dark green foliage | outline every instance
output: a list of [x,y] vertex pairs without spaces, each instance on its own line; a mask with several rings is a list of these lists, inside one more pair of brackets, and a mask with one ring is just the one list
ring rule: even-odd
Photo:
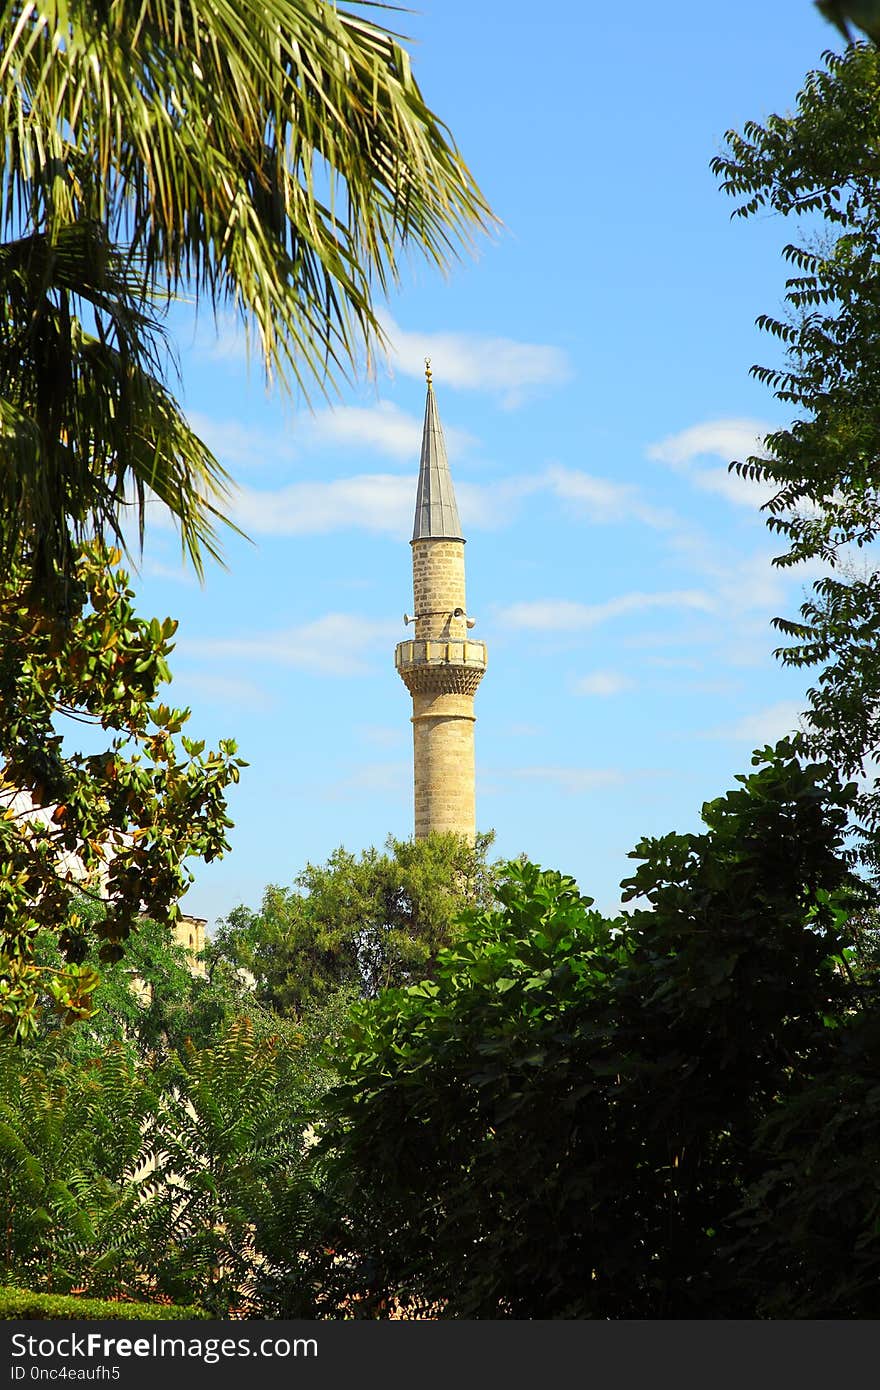
[[842,846],[855,788],[841,786],[828,765],[802,765],[794,745],[756,753],[753,773],[704,810],[705,832],[646,840],[636,848],[629,915],[605,920],[567,877],[522,861],[505,866],[489,909],[468,912],[427,978],[356,1005],[333,1069],[326,1046],[341,1034],[355,991],[331,992],[323,1009],[263,1031],[243,1019],[211,1046],[152,1049],[153,1067],[137,1062],[135,1048],[105,1041],[87,1058],[88,1021],[0,1055],[0,1230],[6,1233],[0,1278],[46,1291],[195,1301],[212,1316],[385,1317],[394,1310],[453,1318],[865,1318],[878,1317],[880,1108],[875,902],[848,869]]
[[876,42],[880,43],[880,3],[876,0],[815,0],[816,7],[839,31],[848,42],[853,40],[849,27],[850,22],[861,29]]
[[802,605],[800,623],[776,619],[776,626],[797,642],[777,653],[787,665],[800,667],[823,666],[817,682],[809,691],[809,728],[805,739],[813,749],[820,749],[847,775],[859,778],[863,789],[856,803],[859,818],[858,853],[875,877],[880,877],[880,792],[875,772],[880,746],[880,575],[866,568],[861,576],[851,571],[847,578],[827,577],[816,582],[813,597]]
[[[0,582],[0,1026],[22,1038],[39,1027],[39,1004],[49,998],[66,1019],[88,1016],[99,975],[84,963],[83,927],[76,905],[83,898],[103,901],[103,913],[92,925],[101,938],[100,961],[120,960],[132,924],[143,915],[171,921],[192,875],[185,861],[192,855],[210,861],[228,849],[225,793],[243,766],[230,739],[211,752],[183,732],[190,713],[163,706],[156,696],[170,676],[167,662],[176,623],[136,616],[126,573],[118,568],[119,556],[94,545],[79,550],[66,613],[48,613],[30,600],[24,570],[15,569]],[[54,933],[67,963],[62,971],[35,962],[35,939],[44,931]],[[101,751],[80,751],[81,725],[91,726]]]
[[210,1315],[196,1306],[139,1302],[125,1302],[93,1299],[76,1296],[38,1293],[11,1287],[0,1287],[0,1319],[5,1320],[134,1320],[143,1321],[208,1319]]
[[[100,961],[101,938],[96,934],[107,911],[103,903],[80,899],[73,905],[80,922],[78,939],[83,967],[100,970],[100,981],[91,996],[92,1015],[67,1023],[50,1009],[40,1010],[40,1038],[52,1038],[56,1049],[67,1058],[88,1060],[110,1044],[124,1043],[132,1055],[151,1065],[184,1048],[210,1046],[237,1020],[247,1019],[258,1037],[272,1036],[278,1033],[279,1019],[261,1004],[233,971],[216,971],[209,978],[188,950],[178,943],[169,925],[141,918],[133,926],[123,958],[107,965]],[[35,939],[36,962],[43,968],[61,969],[62,957],[56,934],[46,931]]]
[[274,1011],[298,1014],[342,986],[372,997],[385,988],[431,977],[438,950],[450,940],[457,915],[464,909],[489,904],[492,891],[486,857],[493,835],[480,835],[474,848],[457,835],[433,834],[422,841],[399,841],[389,836],[384,854],[371,847],[358,857],[339,847],[324,866],[306,865],[290,890],[271,885],[266,889],[260,912],[237,906],[218,926],[205,955],[212,979],[229,967],[253,974],[258,998]]
[[[761,1316],[768,1294],[739,1278],[742,1203],[766,1176],[767,1125],[796,1105],[832,1064],[841,1028],[856,1005],[846,970],[846,917],[863,897],[841,854],[853,788],[841,788],[829,766],[801,766],[788,743],[755,756],[756,770],[737,790],[704,807],[705,833],[642,841],[628,893],[651,904],[612,922],[595,913],[571,880],[528,864],[509,865],[496,911],[471,915],[464,935],[438,957],[436,978],[361,1006],[342,1056],[343,1082],[328,1098],[333,1121],[327,1144],[348,1187],[337,1247],[347,1256],[350,1294],[375,1316],[393,1296],[437,1303],[449,1317],[705,1318]],[[851,1243],[853,1224],[837,1240]]]
[[[109,1043],[128,1041],[140,1056],[154,1056],[157,1051],[183,1043],[187,1034],[184,1021],[192,1015],[191,1001],[196,983],[190,954],[176,942],[172,927],[143,917],[134,923],[123,959],[105,965],[99,958],[101,939],[96,933],[107,911],[103,903],[82,898],[72,905],[79,922],[77,942],[82,964],[100,971],[100,981],[89,999],[94,1013],[88,1018],[66,1023],[49,1009],[39,1011],[40,1035],[47,1038],[65,1028],[67,1037],[55,1039],[60,1049],[69,1057],[91,1058]],[[61,970],[64,961],[56,933],[44,930],[35,940],[35,960],[40,967]]]
[[[773,211],[787,217],[807,216],[798,243],[787,246],[786,316],[762,315],[758,322],[785,347],[784,365],[751,368],[797,416],[789,428],[775,431],[765,439],[766,455],[732,465],[744,475],[772,482],[778,490],[767,506],[768,524],[788,545],[776,563],[786,565],[819,558],[833,568],[832,576],[819,579],[797,622],[779,618],[776,625],[793,643],[777,652],[786,665],[822,668],[810,698],[808,746],[852,776],[870,771],[880,747],[880,668],[877,658],[880,612],[874,546],[880,530],[880,172],[875,153],[880,137],[880,50],[864,42],[825,57],[825,69],[810,73],[793,113],[726,133],[727,151],[712,163],[725,191],[737,199],[737,214],[746,217]],[[880,868],[880,796],[871,777],[858,802],[865,859]],[[860,24],[868,6],[841,6]]]
[[129,1274],[138,1242],[142,1202],[149,1194],[149,1185],[140,1174],[152,1155],[147,1133],[157,1115],[158,1097],[121,1048],[110,1048],[88,1065],[75,1065],[50,1055],[41,1062],[34,1054],[8,1044],[0,1048],[0,1262],[3,1278],[59,1293],[82,1287],[97,1295],[114,1295],[129,1282],[135,1291],[138,1283]]
[[171,1057],[154,1071],[137,1064],[120,1045],[105,1048],[89,1062],[66,1060],[51,1049],[5,1046],[0,1059],[0,1278],[40,1290],[148,1300],[158,1295],[198,1304],[221,1317],[231,1309],[265,1315],[310,1316],[318,1291],[300,1252],[320,1246],[320,1193],[310,1172],[308,1122],[320,1082],[303,1034],[289,1031],[257,1039],[245,1020],[231,1027],[212,1047]]
[[157,1177],[163,1181],[154,1203],[152,1265],[159,1288],[176,1298],[194,1298],[217,1316],[225,1316],[230,1308],[279,1315],[309,1303],[314,1294],[299,1251],[310,1242],[313,1191],[307,1175],[307,1121],[299,1079],[302,1062],[296,1042],[280,1036],[256,1045],[248,1024],[235,1025],[214,1048],[189,1051],[165,1064],[160,1076],[163,1099],[156,1146]]
[[343,1124],[334,1134],[359,1220],[338,1242],[352,1261],[355,1294],[373,1303],[393,1296],[444,1301],[451,1317],[496,1316],[505,1304],[513,1316],[544,1316],[553,1287],[563,1299],[577,1299],[577,1288],[561,1289],[569,1274],[565,1248],[573,1238],[570,1225],[587,1170],[573,1174],[572,1211],[554,1178],[567,1158],[573,1127],[590,1131],[588,1143],[601,1149],[602,1107],[590,1078],[591,1058],[602,1049],[602,985],[616,968],[622,946],[613,939],[612,925],[593,913],[571,879],[515,863],[498,890],[499,910],[472,916],[464,936],[438,958],[437,979],[384,995],[355,1015],[342,1063],[344,1084],[330,1096],[331,1110]]
[[754,755],[759,768],[736,790],[702,808],[707,834],[643,841],[634,852],[643,862],[625,888],[652,904],[633,913],[629,935],[634,953],[616,991],[620,1017],[615,1043],[621,1054],[639,1063],[628,1123],[639,1135],[637,1180],[621,1207],[635,1247],[643,1250],[641,1280],[657,1316],[754,1316],[752,1295],[738,1267],[735,1215],[746,1187],[764,1177],[766,1159],[760,1138],[767,1121],[796,1103],[836,1053],[840,1028],[860,1002],[848,976],[849,917],[870,899],[846,867],[843,844],[855,787],[841,788],[829,764],[800,766],[789,744]]
[[876,1319],[880,1316],[880,1072],[880,1002],[875,989],[872,999],[844,1024],[828,1062],[788,1105],[769,1114],[758,1135],[754,1166],[760,1174],[750,1188],[737,1222],[744,1234],[731,1251],[739,1279],[750,1294],[759,1316],[775,1318]]
[[143,285],[143,267],[114,245],[106,227],[92,218],[0,243],[0,531],[0,562],[4,570],[23,560],[48,612],[65,599],[65,584],[75,567],[76,543],[98,536],[119,545],[135,504],[142,527],[148,490],[165,503],[179,520],[186,547],[199,569],[202,553],[219,554],[213,527],[228,496],[225,471],[189,426],[165,384],[167,347]]

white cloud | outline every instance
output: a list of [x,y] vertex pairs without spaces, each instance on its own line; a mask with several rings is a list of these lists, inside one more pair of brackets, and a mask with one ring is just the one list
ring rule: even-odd
[[[646,456],[687,474],[694,485],[704,491],[716,494],[737,505],[759,508],[779,490],[773,483],[757,482],[730,471],[726,465],[732,461],[745,461],[749,456],[764,456],[763,439],[773,428],[765,422],[746,418],[731,418],[705,422],[691,426],[648,447]],[[694,467],[695,462],[708,456],[724,460],[725,467]]]
[[[278,488],[255,488],[245,484],[233,485],[228,509],[233,520],[249,535],[283,535],[323,534],[343,529],[359,529],[402,537],[411,525],[415,497],[422,422],[385,401],[374,408],[342,407],[297,417],[289,431],[266,432],[238,421],[194,414],[191,421],[225,466],[233,472],[291,460],[295,455],[343,445],[353,453],[374,451],[410,465],[405,474],[373,472],[338,478],[297,481]],[[679,524],[673,512],[647,504],[637,487],[553,464],[540,472],[497,478],[486,484],[456,478],[455,486],[463,525],[469,529],[497,529],[513,522],[526,499],[543,494],[558,500],[568,514],[596,524],[637,522],[668,531]],[[164,531],[175,525],[165,506],[152,497],[148,502],[151,525]],[[464,432],[448,431],[451,454],[465,452],[475,441]]]
[[247,362],[250,353],[257,344],[258,339],[248,333],[246,325],[238,315],[228,312],[206,318],[199,316],[193,347],[199,358],[238,365]]
[[[504,406],[514,406],[537,388],[560,385],[571,379],[573,373],[567,354],[560,347],[468,332],[428,332],[408,331],[399,326],[387,312],[379,311],[378,318],[389,340],[389,364],[406,375],[424,379],[424,357],[431,357],[434,380],[457,388],[485,391],[500,397]],[[238,365],[259,357],[259,335],[252,332],[249,343],[247,328],[235,314],[220,314],[216,323],[199,324],[194,345],[197,355],[210,361]]]
[[779,739],[796,731],[802,723],[803,701],[781,701],[753,713],[745,715],[736,721],[702,732],[701,737],[713,739],[747,741],[754,746],[774,743]]
[[[704,662],[695,658],[671,657],[665,656],[651,656],[645,658],[646,663],[656,667],[678,669],[702,670]],[[637,645],[637,639],[628,639],[627,645]]]
[[[503,405],[517,405],[526,394],[537,388],[562,384],[572,377],[572,369],[565,350],[553,345],[529,343],[513,339],[468,332],[422,332],[405,330],[386,312],[379,311],[378,318],[389,340],[389,364],[406,375],[424,379],[424,357],[431,357],[434,379],[457,388],[487,391],[501,397]],[[246,326],[233,314],[218,315],[216,330],[213,323],[198,328],[194,349],[201,358],[223,363],[242,364],[259,353],[259,337],[252,333],[249,344]]]
[[500,621],[509,627],[554,631],[582,630],[625,614],[663,607],[694,609],[709,611],[713,609],[714,603],[708,594],[697,590],[680,590],[665,592],[651,593],[636,592],[620,596],[600,604],[590,605],[565,599],[526,601],[510,605],[499,610]]
[[[232,517],[248,534],[320,534],[343,529],[359,529],[402,537],[411,529],[416,490],[416,466],[406,475],[379,473],[358,475],[326,481],[302,481],[277,489],[254,489],[242,486],[233,497]],[[635,518],[655,524],[666,524],[666,519],[637,502],[636,490],[559,469],[537,474],[497,479],[490,484],[457,481],[455,487],[464,529],[495,529],[511,523],[524,500],[544,492],[563,497],[575,497],[580,509],[589,511],[591,520],[602,522]],[[564,487],[560,485],[560,475],[564,475]]]
[[566,352],[555,346],[522,342],[502,337],[492,337],[466,332],[412,332],[403,329],[387,315],[380,315],[382,326],[390,341],[390,364],[405,374],[419,378],[424,376],[424,358],[430,358],[434,380],[460,389],[483,390],[499,396],[505,406],[514,407],[536,388],[563,384],[571,378],[572,370]]
[[353,477],[323,482],[299,482],[274,490],[258,490],[241,487],[234,497],[232,507],[233,520],[249,534],[282,535],[324,534],[333,531],[354,528],[397,536],[405,535],[411,527],[415,498],[415,485],[412,477],[388,474],[362,474]]
[[792,602],[790,595],[793,586],[800,592],[806,582],[819,577],[825,571],[821,562],[811,561],[791,569],[773,565],[774,550],[763,548],[746,553],[734,549],[720,537],[692,531],[679,533],[670,539],[670,544],[692,572],[699,573],[711,582],[721,605],[729,614],[736,615],[759,611],[769,616]]
[[777,493],[780,488],[773,482],[764,482],[741,476],[724,468],[699,470],[692,475],[693,483],[702,490],[720,495],[726,500],[755,510],[759,509]]
[[730,667],[736,668],[765,667],[770,663],[770,655],[775,646],[780,645],[778,637],[771,628],[767,614],[755,617],[728,608],[719,600],[716,608],[725,615],[723,621],[698,621],[674,627],[655,627],[629,635],[621,635],[618,639],[624,648],[641,651],[687,649],[701,652],[703,660],[693,665],[702,670],[717,670]]
[[233,418],[216,418],[200,412],[191,412],[188,417],[190,425],[209,447],[223,466],[231,471],[236,468],[254,468],[269,462],[291,459],[294,453],[293,431],[267,430]]
[[306,425],[312,440],[320,444],[340,444],[373,449],[397,459],[418,461],[422,429],[422,421],[389,402],[381,402],[375,407],[344,406],[320,410]]
[[591,696],[608,697],[634,687],[632,679],[618,672],[610,671],[596,671],[573,681],[573,687],[574,693]]
[[[416,464],[406,475],[381,473],[357,475],[325,481],[302,481],[277,489],[255,489],[241,486],[234,495],[231,508],[234,520],[249,534],[319,534],[350,528],[401,536],[411,528],[416,490]],[[652,526],[672,526],[674,518],[639,501],[637,490],[571,471],[551,468],[544,473],[499,479],[490,484],[456,481],[455,488],[463,526],[467,529],[495,529],[513,522],[524,499],[546,492],[571,502],[595,523],[636,520]]]
[[653,527],[664,529],[678,524],[678,518],[669,509],[658,509],[643,501],[638,488],[632,485],[618,483],[580,471],[553,465],[546,470],[543,480],[553,494],[564,501],[572,503],[593,522],[616,522],[636,520]]
[[[215,418],[198,411],[189,414],[189,423],[225,467],[250,469],[293,459],[294,455],[339,446],[356,451],[369,451],[396,460],[405,461],[417,468],[421,444],[422,418],[407,413],[391,402],[381,400],[374,407],[338,406],[295,415],[286,429],[265,430],[256,425],[231,418]],[[460,455],[474,444],[473,437],[464,431],[445,426],[444,431],[451,454]]]
[[470,528],[494,530],[509,524],[515,519],[523,500],[540,492],[544,486],[542,478],[536,475],[525,475],[518,477],[500,478],[490,484],[481,484],[455,481],[455,490],[463,526],[466,530]]
[[[381,401],[374,407],[340,406],[321,410],[302,421],[306,444],[338,444],[373,450],[390,457],[408,462],[416,469],[420,454],[423,419],[407,413],[391,402]],[[444,434],[451,455],[460,455],[473,445],[473,437],[464,431],[444,426]]]
[[187,569],[182,562],[175,566],[152,560],[145,560],[140,567],[140,571],[144,576],[167,580],[191,587],[197,585],[197,579],[192,569]]
[[647,457],[679,468],[686,468],[699,458],[707,455],[720,458],[727,462],[735,459],[743,460],[750,455],[761,454],[763,437],[771,431],[771,426],[758,420],[745,418],[729,418],[700,423],[673,434],[650,446],[647,451]]
[[300,626],[272,632],[217,638],[187,638],[178,643],[179,653],[187,658],[193,656],[246,661],[253,664],[272,664],[298,668],[320,675],[351,676],[363,673],[369,667],[365,657],[375,645],[393,641],[399,626],[391,622],[377,622],[354,615],[334,613]]

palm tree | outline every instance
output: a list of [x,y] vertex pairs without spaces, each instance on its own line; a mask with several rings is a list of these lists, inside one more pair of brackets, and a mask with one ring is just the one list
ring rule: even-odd
[[193,561],[215,551],[213,522],[222,515],[225,476],[213,456],[188,427],[165,383],[168,356],[157,319],[170,298],[184,292],[237,315],[256,341],[267,375],[301,387],[326,389],[381,337],[372,294],[396,280],[402,252],[411,245],[441,267],[493,218],[443,123],[427,108],[398,35],[322,0],[0,0],[5,47],[0,64],[0,218],[7,241],[0,250],[0,560],[25,552],[38,578],[67,565],[71,539],[110,528],[116,535],[132,502],[141,521],[148,488],[172,508]]

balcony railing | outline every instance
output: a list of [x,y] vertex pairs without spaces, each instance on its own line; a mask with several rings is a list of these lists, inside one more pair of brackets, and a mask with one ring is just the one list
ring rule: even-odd
[[487,652],[485,643],[469,640],[450,640],[427,639],[421,640],[412,639],[399,643],[396,648],[395,666],[401,673],[416,666],[458,667],[485,670],[487,663]]

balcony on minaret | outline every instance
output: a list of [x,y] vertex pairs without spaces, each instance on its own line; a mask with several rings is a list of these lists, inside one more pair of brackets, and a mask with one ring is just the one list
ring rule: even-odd
[[474,695],[485,672],[487,664],[487,649],[483,642],[468,640],[428,640],[411,639],[397,644],[395,655],[395,666],[411,694],[444,693],[466,695]]

